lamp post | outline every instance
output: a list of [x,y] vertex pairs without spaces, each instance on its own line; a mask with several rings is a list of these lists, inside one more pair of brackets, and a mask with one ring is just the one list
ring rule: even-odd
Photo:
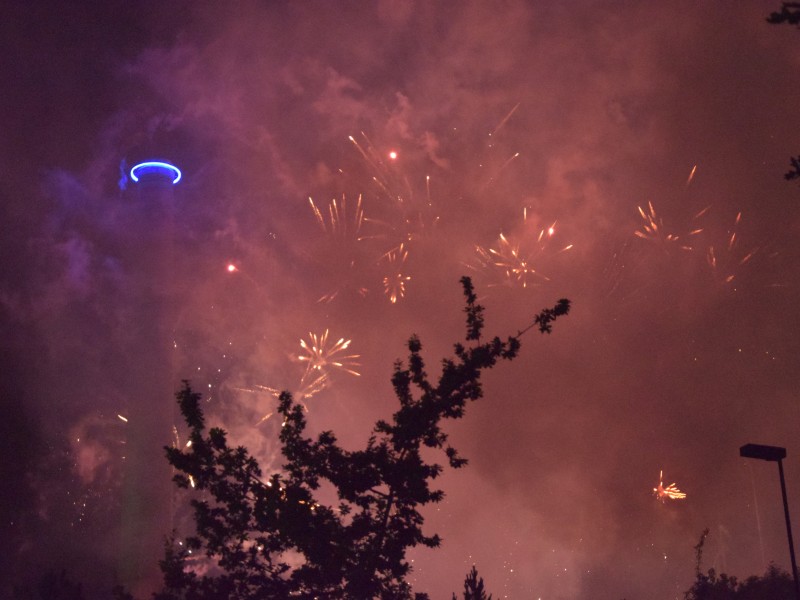
[[796,599],[800,600],[800,585],[798,578],[794,547],[791,528],[784,473],[782,465],[782,461],[786,456],[786,449],[781,447],[753,444],[747,444],[740,447],[740,456],[746,458],[752,458],[774,462],[778,463],[780,481],[787,532]]

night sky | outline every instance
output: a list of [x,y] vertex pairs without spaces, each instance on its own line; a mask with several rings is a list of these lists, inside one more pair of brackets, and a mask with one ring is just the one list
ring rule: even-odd
[[[777,471],[775,465],[739,458],[739,446],[749,442],[784,446],[790,510],[800,519],[800,336],[800,186],[782,177],[800,150],[800,30],[764,21],[780,2],[433,2],[386,0],[371,2],[152,2],[11,3],[0,21],[0,313],[2,368],[0,571],[28,583],[47,569],[63,569],[95,596],[121,581],[145,596],[170,528],[186,533],[188,492],[172,493],[162,447],[175,439],[174,393],[185,378],[204,394],[209,421],[252,450],[267,471],[280,468],[272,388],[299,392],[307,381],[300,340],[329,331],[329,342],[353,340],[342,356],[359,377],[331,364],[325,388],[306,399],[310,434],[333,428],[348,449],[364,446],[374,421],[394,411],[391,372],[411,333],[420,335],[431,373],[464,333],[460,276],[471,275],[486,308],[487,334],[514,335],[542,308],[569,297],[574,310],[546,336],[526,332],[519,359],[499,365],[485,376],[485,396],[447,429],[470,466],[441,477],[446,500],[426,511],[428,532],[443,535],[442,549],[413,551],[415,590],[448,599],[474,563],[495,597],[600,600],[681,598],[695,574],[694,546],[708,527],[702,565],[742,577],[762,573],[770,561],[790,568]],[[132,165],[153,158],[178,164],[184,179],[174,187],[136,184],[127,175]],[[688,497],[661,502],[652,494],[661,472]],[[404,281],[404,293],[392,303],[383,279]]]

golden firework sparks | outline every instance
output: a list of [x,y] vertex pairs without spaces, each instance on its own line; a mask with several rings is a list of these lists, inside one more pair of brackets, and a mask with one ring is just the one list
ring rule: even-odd
[[[526,287],[530,284],[551,280],[534,265],[548,253],[559,254],[572,249],[574,245],[570,244],[551,252],[551,242],[556,233],[556,221],[549,226],[540,230],[536,235],[528,235],[524,234],[517,240],[512,240],[501,232],[495,248],[487,248],[480,246],[475,247],[478,263],[481,268],[486,269],[498,270],[503,273],[506,283]],[[527,223],[527,208],[523,212],[523,228]]]
[[[328,373],[323,373],[309,382],[301,381],[298,389],[290,392],[293,398],[308,412],[308,407],[304,402],[326,388],[330,382]],[[254,385],[255,389],[249,388],[238,388],[239,390],[251,393],[259,393],[264,392],[268,393],[275,398],[279,398],[282,393],[288,390],[262,385]],[[259,425],[270,419],[275,414],[271,411],[264,414],[255,425]]]
[[355,370],[360,364],[354,360],[361,356],[357,354],[343,355],[350,345],[352,340],[341,338],[333,344],[329,344],[329,330],[327,329],[320,335],[309,332],[309,342],[302,338],[299,343],[305,353],[298,356],[298,360],[306,363],[306,373],[303,378],[304,381],[308,380],[310,375],[317,371],[317,375],[327,373],[330,369],[337,369],[359,377],[360,373]]
[[504,271],[507,281],[527,287],[531,280],[537,278],[545,281],[549,281],[548,277],[538,272],[527,257],[522,255],[519,244],[510,242],[502,232],[498,239],[497,248],[484,248],[476,245],[476,251],[480,262]]
[[680,499],[684,499],[688,496],[679,490],[674,482],[666,486],[663,483],[663,470],[661,470],[659,476],[659,482],[657,487],[653,488],[653,493],[660,501],[664,502],[668,499],[673,500]]
[[652,202],[648,202],[648,211],[639,206],[637,207],[640,215],[644,222],[641,229],[634,231],[634,235],[642,239],[657,243],[664,245],[670,245],[675,244],[683,250],[691,251],[694,249],[685,239],[700,234],[704,228],[694,226],[695,222],[709,211],[710,206],[705,208],[692,217],[692,221],[693,225],[687,233],[683,236],[672,232],[668,232],[664,225],[663,220],[657,213]]
[[357,241],[361,239],[359,234],[364,221],[364,214],[361,194],[357,198],[355,210],[348,212],[346,197],[343,195],[340,202],[335,198],[330,201],[326,216],[309,196],[309,202],[317,223],[326,234],[336,239],[345,240],[349,239]]
[[383,277],[384,292],[392,304],[394,304],[405,296],[406,284],[411,280],[410,276],[404,274],[402,270],[408,256],[408,252],[402,243],[398,247],[389,251],[381,257],[388,265],[389,273]]

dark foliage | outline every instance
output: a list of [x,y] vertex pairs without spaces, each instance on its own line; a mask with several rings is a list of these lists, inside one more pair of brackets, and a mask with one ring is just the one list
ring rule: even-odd
[[789,574],[772,564],[768,568],[763,576],[751,576],[741,582],[734,576],[730,576],[724,573],[717,575],[715,569],[710,568],[706,574],[701,571],[702,553],[705,541],[710,530],[705,529],[701,535],[699,542],[695,547],[696,555],[695,580],[692,586],[684,594],[684,600],[795,600],[794,582]]
[[[476,567],[474,565],[465,580],[464,585],[463,600],[492,600],[491,594],[487,595],[485,591],[483,579],[479,577]],[[457,596],[453,593],[452,600],[458,600]]]
[[781,12],[772,12],[766,21],[773,24],[780,24],[785,23],[800,27],[800,2],[782,2]]
[[45,572],[39,579],[38,583],[33,587],[15,588],[13,598],[16,600],[85,600],[82,590],[81,584],[74,581],[63,570],[59,572],[51,571]]
[[[182,547],[169,543],[162,564],[165,588],[154,597],[158,600],[173,600],[297,598],[422,599],[428,596],[414,593],[406,580],[411,568],[406,559],[407,549],[421,544],[432,548],[440,545],[440,537],[424,533],[421,507],[443,500],[443,492],[430,486],[444,468],[423,458],[424,448],[442,451],[450,466],[457,469],[467,463],[449,443],[441,420],[462,418],[467,402],[482,397],[481,372],[517,355],[520,335],[482,342],[483,309],[477,302],[470,279],[461,279],[466,299],[467,345],[455,344],[455,357],[443,360],[438,382],[432,384],[425,369],[420,339],[411,337],[407,364],[396,362],[392,382],[400,405],[390,421],[377,422],[364,450],[348,451],[339,446],[332,431],[323,431],[316,440],[304,437],[306,422],[303,409],[287,392],[280,396],[278,409],[284,420],[280,436],[285,461],[282,473],[264,477],[257,462],[244,447],[231,447],[223,429],[207,428],[199,397],[186,382],[177,395],[182,413],[191,430],[189,449],[167,448],[168,460],[177,471],[174,481],[182,488],[195,487],[193,505],[197,531]],[[569,311],[569,302],[563,299],[553,308],[542,311],[530,326],[549,333],[552,321]],[[314,497],[323,482],[331,483],[338,496],[338,505],[324,506]],[[190,551],[216,566],[201,576],[186,565]],[[476,573],[466,581],[475,591],[469,598],[484,598],[483,585]]]
[[790,170],[785,174],[785,179],[790,180],[800,178],[800,156],[796,157],[790,157],[791,166],[792,166]]
[[771,563],[763,576],[751,576],[741,582],[734,576],[729,576],[723,573],[718,576],[713,568],[709,569],[707,574],[699,573],[693,585],[685,594],[685,600],[795,600],[795,593],[793,580],[789,574]]

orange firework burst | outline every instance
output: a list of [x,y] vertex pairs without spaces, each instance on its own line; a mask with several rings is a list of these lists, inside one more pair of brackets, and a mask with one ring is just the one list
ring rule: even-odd
[[[644,210],[641,206],[637,207],[640,215],[644,222],[641,229],[635,231],[634,234],[638,237],[652,242],[664,245],[676,245],[684,250],[690,251],[694,249],[686,240],[703,232],[703,228],[694,226],[684,235],[679,235],[676,233],[668,232],[664,225],[663,220],[656,212],[652,202],[648,202],[648,211]],[[693,225],[699,219],[708,212],[710,206],[703,209],[692,218]]]
[[[519,241],[513,241],[500,232],[496,248],[485,248],[481,246],[475,246],[479,268],[495,270],[502,272],[506,283],[526,287],[530,284],[549,281],[551,279],[542,273],[535,264],[549,251],[552,240],[556,233],[556,221],[548,227],[540,230],[535,236],[523,234]],[[573,249],[574,245],[570,244],[551,252],[557,254]],[[523,228],[527,223],[527,209],[523,213]]]
[[305,353],[297,357],[299,361],[306,363],[306,372],[302,379],[304,385],[313,375],[317,377],[322,374],[326,374],[331,369],[338,369],[355,376],[360,376],[360,373],[353,369],[361,364],[354,360],[361,356],[357,354],[341,355],[350,346],[351,340],[342,338],[330,346],[328,341],[329,330],[326,329],[324,333],[320,335],[309,333],[310,343],[301,338],[300,344]]
[[406,284],[411,280],[410,276],[403,274],[402,270],[408,256],[408,252],[405,248],[403,243],[396,248],[391,250],[382,257],[388,265],[389,273],[383,277],[384,290],[391,303],[394,304],[405,295]]
[[681,499],[685,499],[687,495],[679,490],[674,482],[666,486],[663,483],[663,469],[659,475],[659,482],[657,487],[653,488],[653,493],[661,502],[665,502],[668,499],[672,500]]

